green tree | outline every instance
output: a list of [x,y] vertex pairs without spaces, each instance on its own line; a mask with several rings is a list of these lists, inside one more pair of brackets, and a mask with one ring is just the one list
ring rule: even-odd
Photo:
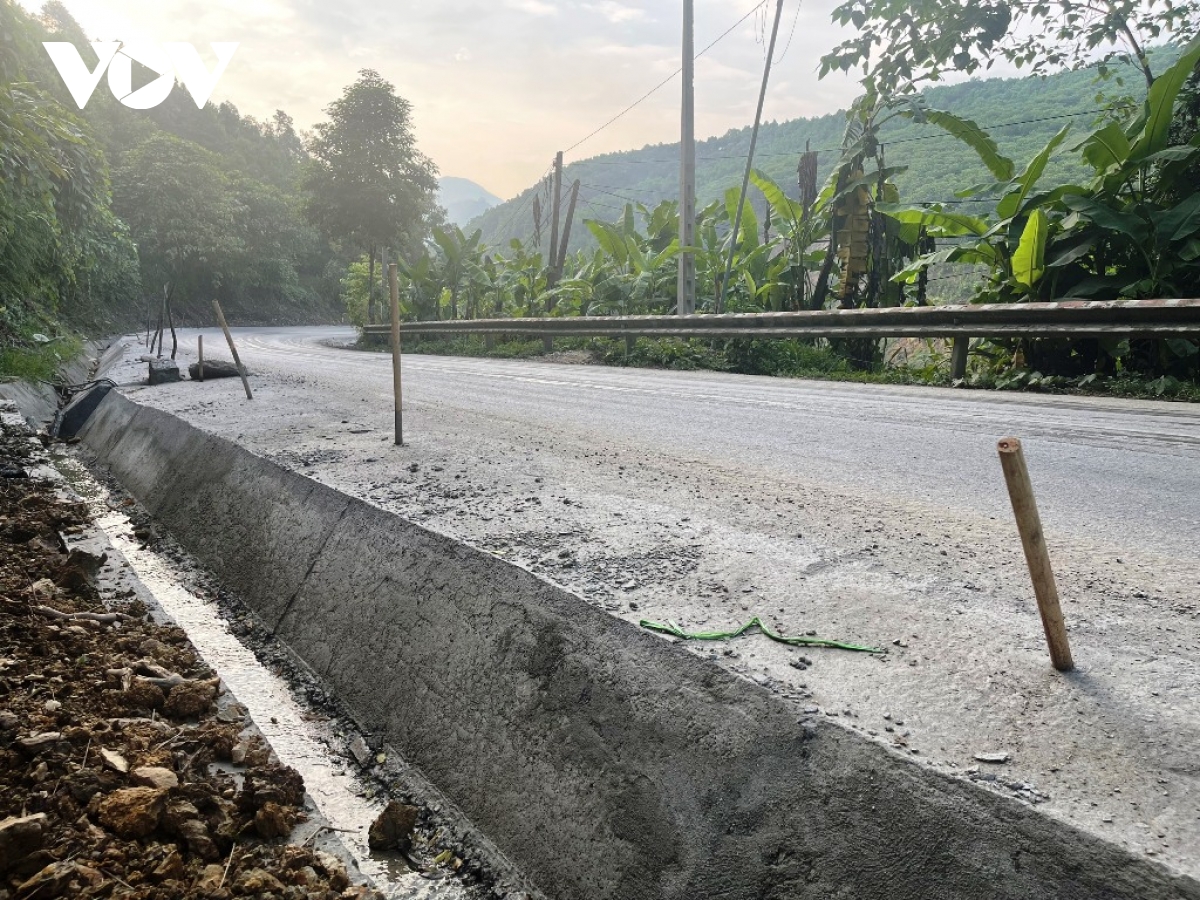
[[846,0],[833,11],[834,22],[853,26],[858,32],[822,58],[820,75],[862,67],[867,93],[889,94],[906,93],[923,83],[939,80],[947,72],[972,73],[1003,59],[1037,74],[1100,63],[1102,73],[1109,60],[1124,59],[1138,67],[1148,85],[1155,79],[1146,47],[1156,40],[1171,36],[1183,43],[1200,32],[1200,7],[1188,0],[916,0]]
[[172,304],[178,290],[190,297],[205,287],[220,282],[223,268],[243,245],[237,234],[237,209],[230,195],[228,180],[219,168],[220,158],[197,145],[166,134],[158,134],[129,152],[114,176],[114,201],[118,214],[127,222],[140,254],[144,288],[150,296],[163,289],[163,311],[168,322],[172,321]]
[[308,149],[312,157],[304,176],[304,186],[309,195],[305,212],[331,239],[368,252],[370,291],[368,311],[371,323],[377,320],[375,297],[375,264],[380,248],[390,246],[412,250],[420,248],[433,218],[437,185],[435,164],[417,150],[410,119],[411,104],[396,94],[393,86],[373,70],[362,70],[357,81],[326,109],[330,121],[316,124]]
[[17,334],[35,324],[51,328],[58,313],[74,315],[94,311],[135,288],[132,244],[110,209],[109,173],[106,161],[87,124],[31,79],[40,78],[41,28],[8,0],[0,0],[0,167],[0,338],[5,344],[17,340]]

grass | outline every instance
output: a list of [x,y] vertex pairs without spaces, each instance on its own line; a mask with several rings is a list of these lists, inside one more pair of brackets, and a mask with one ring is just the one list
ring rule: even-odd
[[83,349],[79,339],[73,336],[54,338],[50,343],[11,346],[0,348],[0,377],[12,377],[34,381],[52,381],[63,363],[73,358]]

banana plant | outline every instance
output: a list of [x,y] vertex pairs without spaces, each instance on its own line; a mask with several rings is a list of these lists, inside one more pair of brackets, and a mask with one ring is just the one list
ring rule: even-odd
[[771,220],[777,227],[782,244],[774,253],[767,308],[773,311],[808,309],[813,286],[810,274],[818,270],[824,259],[824,254],[811,248],[828,235],[828,219],[818,212],[807,208],[801,201],[790,198],[779,185],[759,170],[751,172],[751,180],[767,200]]
[[442,286],[448,293],[451,319],[458,319],[458,302],[461,295],[467,293],[468,315],[477,307],[479,297],[490,285],[483,263],[482,232],[477,229],[468,237],[457,224],[446,227],[438,227],[433,230],[433,240],[439,252],[439,267]]
[[1193,185],[1183,185],[1186,170],[1200,151],[1200,138],[1186,145],[1170,145],[1170,121],[1180,89],[1200,62],[1200,39],[1187,46],[1178,61],[1153,82],[1141,107],[1127,121],[1111,120],[1072,147],[1094,171],[1090,184],[1062,184],[1039,192],[1036,187],[1050,159],[1067,138],[1067,127],[1057,133],[1020,173],[1012,175],[1012,164],[980,129],[956,134],[974,148],[998,180],[963,191],[960,197],[995,197],[994,213],[986,218],[951,212],[938,205],[918,208],[891,204],[880,210],[902,224],[923,226],[936,237],[959,239],[958,245],[921,256],[895,277],[910,282],[931,265],[953,263],[987,266],[988,282],[974,297],[978,303],[1070,297],[1096,298],[1177,296],[1200,289],[1200,195]]
[[588,218],[585,224],[599,243],[599,252],[611,259],[614,271],[593,284],[593,299],[588,308],[589,314],[628,315],[656,312],[670,312],[673,307],[677,274],[676,258],[680,252],[676,204],[664,203],[653,211],[641,206],[642,217],[648,222],[650,234],[642,234],[637,230],[633,204],[627,204],[619,221],[612,224]]
[[1111,122],[1090,135],[1076,147],[1093,171],[1093,179],[1085,190],[1065,194],[1060,201],[1065,213],[1058,233],[1047,249],[1047,268],[1053,272],[1058,289],[1068,296],[1087,297],[1108,296],[1137,297],[1190,295],[1200,289],[1200,191],[1186,173],[1200,152],[1200,136],[1183,145],[1171,145],[1170,125],[1179,91],[1200,63],[1199,38],[1187,47],[1179,60],[1153,82],[1142,107],[1128,122]]
[[1067,137],[1069,125],[1055,134],[1021,171],[1014,174],[1014,163],[993,150],[979,154],[994,175],[1007,178],[969,189],[959,195],[965,198],[980,195],[998,197],[994,219],[947,210],[940,204],[910,208],[897,203],[879,204],[878,211],[905,227],[923,229],[934,238],[956,242],[952,246],[924,254],[899,271],[892,280],[902,283],[914,283],[928,266],[951,263],[988,266],[988,284],[980,290],[977,299],[999,302],[1038,297],[1046,270],[1045,254],[1052,230],[1058,228],[1045,209],[1068,193],[1083,190],[1073,185],[1061,186],[1049,192],[1037,193],[1036,186],[1052,156]]

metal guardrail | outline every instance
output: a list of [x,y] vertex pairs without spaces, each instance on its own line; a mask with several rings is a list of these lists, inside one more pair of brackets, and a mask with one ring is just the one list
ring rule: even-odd
[[[541,336],[549,345],[555,337],[689,337],[712,338],[755,337],[759,338],[912,337],[955,339],[952,369],[955,378],[965,373],[967,340],[974,337],[1174,337],[1200,335],[1200,299],[1157,299],[1129,301],[1070,301],[1035,303],[905,307],[744,314],[639,316],[572,316],[540,318],[485,319],[402,323],[403,335],[467,334]],[[368,325],[363,332],[370,335],[390,335],[389,325]]]

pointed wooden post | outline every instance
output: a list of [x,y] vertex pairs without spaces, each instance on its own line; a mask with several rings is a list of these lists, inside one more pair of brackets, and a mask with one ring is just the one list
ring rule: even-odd
[[218,301],[214,299],[213,306],[218,320],[228,344],[236,366],[240,376],[248,399],[253,401],[253,395],[250,388],[244,367],[241,362],[229,328]]

